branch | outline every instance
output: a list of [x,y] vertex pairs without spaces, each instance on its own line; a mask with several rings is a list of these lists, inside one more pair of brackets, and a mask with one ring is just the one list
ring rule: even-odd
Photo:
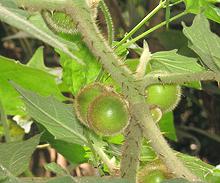
[[188,82],[199,81],[205,81],[209,80],[216,81],[220,81],[220,74],[212,72],[213,71],[201,71],[203,72],[191,73],[171,73],[167,74],[159,73],[150,74],[146,75],[140,83],[142,86],[146,87],[153,84],[184,84]]
[[122,153],[120,169],[122,178],[126,178],[130,180],[132,180],[132,182],[136,182],[136,178],[137,170],[139,166],[139,161],[142,143],[143,136],[141,127],[139,126],[138,125],[138,121],[133,116],[132,118],[129,125],[125,131],[125,141],[122,148]]
[[107,6],[104,1],[105,0],[101,0],[99,3],[101,9],[105,18],[106,23],[108,32],[108,39],[109,45],[112,45],[112,43],[114,40],[114,27],[111,15],[110,14],[109,10]]
[[134,113],[137,118],[142,121],[142,126],[143,134],[146,139],[150,140],[150,143],[153,148],[157,153],[159,157],[165,164],[172,174],[177,176],[178,177],[184,178],[191,181],[198,181],[199,179],[188,170],[184,165],[176,156],[172,149],[169,146],[162,134],[153,121],[148,105],[144,103],[138,103],[134,109]]

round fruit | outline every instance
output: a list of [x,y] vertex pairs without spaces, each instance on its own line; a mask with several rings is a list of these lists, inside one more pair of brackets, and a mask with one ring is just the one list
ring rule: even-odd
[[80,121],[87,126],[88,126],[87,121],[87,113],[89,105],[96,97],[103,93],[107,92],[107,88],[99,83],[96,83],[89,85],[83,88],[76,97],[75,100],[75,107],[77,116]]
[[171,111],[176,107],[180,100],[181,93],[181,89],[179,85],[151,85],[146,89],[147,95],[146,102],[151,105],[159,107],[162,111],[164,113]]
[[144,177],[143,178],[141,182],[144,183],[160,183],[166,179],[163,173],[164,172],[162,172],[159,170],[154,170],[152,171],[147,175]]
[[151,109],[150,107],[150,110],[153,120],[155,123],[159,122],[159,121],[162,117],[162,112],[160,108],[156,107],[152,107]]
[[103,94],[94,99],[92,103],[89,106],[88,114],[87,119],[90,127],[96,132],[101,135],[105,136],[109,136],[117,134],[121,132],[128,124],[130,117],[127,104],[120,96],[112,92],[113,93],[108,92],[110,93]]

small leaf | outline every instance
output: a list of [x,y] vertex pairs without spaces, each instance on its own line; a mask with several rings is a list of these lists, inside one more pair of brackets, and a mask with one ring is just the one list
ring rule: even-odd
[[44,64],[43,49],[43,47],[39,47],[35,52],[34,54],[27,64],[27,66],[37,69],[42,70],[47,72],[49,70]]
[[204,13],[205,16],[210,19],[218,23],[220,23],[220,13],[219,15],[220,9],[212,3],[217,0],[184,0],[186,5],[186,10],[191,13],[197,14]]
[[177,140],[175,127],[174,124],[173,114],[172,112],[168,112],[170,113],[163,114],[162,118],[159,122],[160,129],[162,133],[164,133],[165,136],[170,139],[175,141]]
[[74,181],[73,177],[69,176],[62,176],[64,177],[53,178],[50,180],[44,183],[79,183],[76,181]]
[[197,59],[195,58],[183,56],[176,53],[178,51],[176,50],[172,50],[170,51],[165,51],[157,52],[152,55],[151,64],[153,72],[154,71],[156,70],[169,72],[170,73],[193,73],[203,71],[204,69],[202,66],[197,63]]
[[190,43],[189,47],[199,55],[202,60],[203,63],[210,69],[215,72],[220,72],[220,51],[219,53],[220,47],[220,39],[216,34],[212,33],[210,29],[208,20],[202,15],[197,15],[195,18],[191,27],[186,27],[184,24],[184,29],[183,31],[186,37],[189,39]]
[[59,165],[54,162],[47,164],[43,167],[48,171],[52,171],[53,173],[57,173],[55,174],[62,176],[67,175],[70,173],[68,171]]
[[32,154],[39,142],[40,136],[41,135],[36,135],[36,136],[30,139],[25,141],[15,142],[6,143],[0,144],[0,165],[4,166],[4,167],[14,175],[17,176],[24,172],[28,167],[29,162]]
[[211,174],[210,177],[206,177],[212,172],[213,172],[214,167],[211,165],[210,165],[195,157],[180,153],[177,153],[177,157],[181,160],[190,171],[197,176],[202,180],[207,181],[210,183],[212,183],[207,180],[207,178],[211,178],[212,176]]
[[69,89],[74,95],[77,94],[80,89],[85,85],[95,81],[101,69],[101,66],[88,48],[82,40],[81,36],[79,35],[73,35],[75,36],[62,34],[62,37],[68,40],[68,41],[77,42],[77,45],[79,49],[79,51],[73,53],[85,63],[85,65],[81,65],[75,62],[64,53],[60,51],[57,50],[60,56],[60,62],[63,69],[63,74],[62,78],[63,82],[67,85]]
[[18,85],[14,83],[12,83],[13,85],[23,98],[23,102],[24,101],[28,112],[30,116],[32,116],[37,122],[41,124],[57,139],[72,143],[76,143],[81,145],[85,145],[87,142],[86,138],[85,138],[83,130],[83,126],[79,123],[75,116],[73,112],[73,107],[60,102],[53,97],[43,97],[34,93],[24,89]]
[[23,182],[9,172],[5,167],[0,164],[0,182],[3,183],[23,183]]

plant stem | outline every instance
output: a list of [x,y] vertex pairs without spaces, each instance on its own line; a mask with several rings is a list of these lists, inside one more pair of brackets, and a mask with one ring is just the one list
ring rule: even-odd
[[125,131],[125,141],[122,148],[121,165],[120,164],[121,177],[129,180],[132,182],[136,182],[137,180],[137,172],[139,165],[140,156],[142,141],[143,137],[142,130],[140,126],[137,126],[138,122],[136,121],[138,120],[133,117],[132,117],[129,125]]
[[101,9],[104,15],[107,26],[108,34],[108,39],[109,45],[112,45],[112,43],[114,40],[114,27],[111,15],[107,6],[104,1],[105,0],[101,0],[99,3]]
[[[127,48],[128,47],[137,41],[141,39],[151,33],[167,24],[167,21],[165,21],[161,22],[161,23],[157,25],[145,32],[131,40],[123,45],[123,48]],[[169,23],[187,14],[187,11],[186,13],[185,11],[169,19]],[[120,49],[120,47],[117,48]]]
[[166,10],[165,14],[166,22],[166,29],[168,30],[169,29],[169,25],[170,13],[170,8],[169,3],[170,5],[170,0],[166,0]]
[[168,6],[174,6],[183,2],[184,2],[184,0],[180,0],[178,1],[173,3]]
[[215,73],[211,71],[200,71],[202,72],[192,73],[179,73],[159,74],[149,74],[144,77],[140,84],[145,87],[146,87],[153,84],[183,84],[187,82],[198,81],[204,81],[211,80],[220,81],[220,74]]
[[104,163],[108,168],[110,172],[110,174],[114,176],[117,172],[117,168],[115,164],[111,161],[107,155],[103,150],[103,149],[94,145],[93,146],[93,147],[95,151],[99,156]]
[[188,170],[184,165],[176,156],[172,149],[171,149],[160,131],[156,126],[156,125],[153,121],[148,105],[142,102],[142,103],[137,104],[134,108],[133,114],[137,117],[142,121],[142,125],[143,134],[146,139],[150,140],[150,143],[153,148],[157,153],[159,157],[166,165],[170,172],[178,177],[184,178],[191,181],[199,181],[199,179]]
[[136,32],[148,21],[161,9],[162,9],[165,3],[165,1],[163,2],[161,1],[157,7],[153,10],[137,25],[128,33],[125,36],[116,46],[117,49],[119,47],[125,42]]
[[7,121],[7,117],[5,113],[3,105],[0,99],[0,121],[2,122],[5,138],[6,142],[10,142],[10,131],[9,126]]

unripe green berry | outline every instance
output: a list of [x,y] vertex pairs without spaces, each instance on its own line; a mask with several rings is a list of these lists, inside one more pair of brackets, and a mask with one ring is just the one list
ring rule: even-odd
[[110,93],[103,94],[94,99],[92,103],[89,106],[88,114],[87,119],[88,122],[90,127],[97,133],[104,136],[108,136],[115,135],[121,132],[128,124],[130,117],[127,104],[121,97],[121,96],[116,94],[112,92],[108,92]]
[[147,175],[148,176],[143,177],[142,183],[161,183],[165,180],[165,176],[164,176],[163,172],[162,172],[159,170],[154,170]]
[[176,107],[180,100],[181,96],[181,89],[179,85],[167,85],[169,84],[164,85],[160,84],[162,85],[153,85],[149,86],[146,90],[147,94],[146,102],[150,105],[154,105],[160,108],[163,113],[165,113],[171,111]]
[[106,87],[99,83],[94,83],[90,85],[88,85],[82,89],[76,97],[75,100],[75,105],[76,113],[78,118],[84,125],[88,126],[87,119],[87,113],[89,105],[95,98],[101,94],[106,93],[108,89]]

